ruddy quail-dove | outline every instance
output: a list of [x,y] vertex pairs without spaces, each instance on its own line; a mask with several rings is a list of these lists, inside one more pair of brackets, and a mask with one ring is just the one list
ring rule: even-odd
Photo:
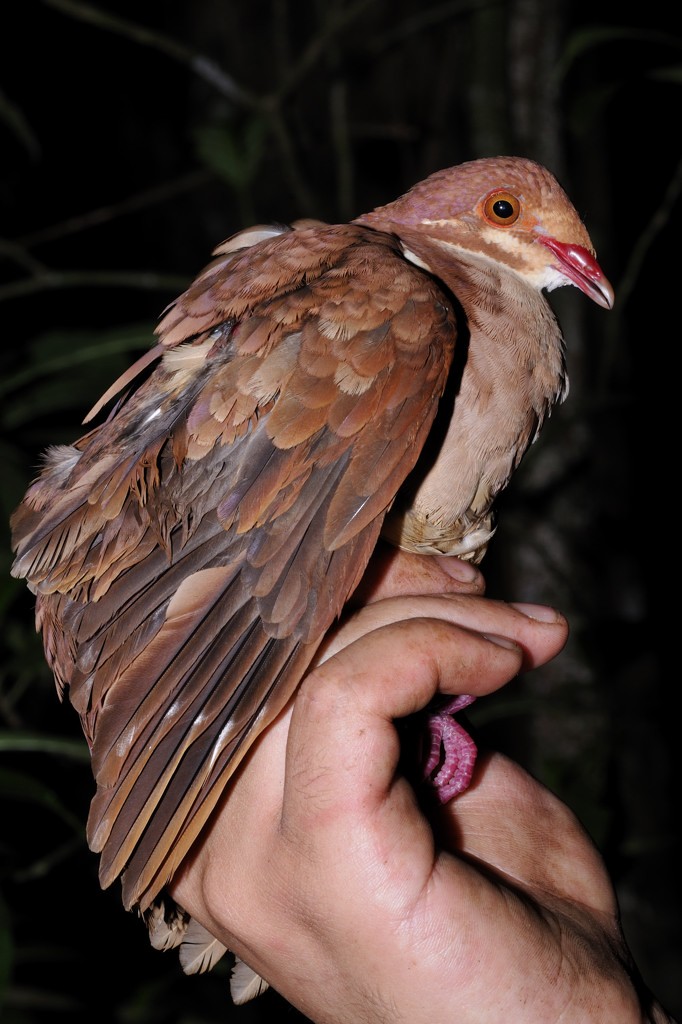
[[[543,292],[572,283],[598,304],[610,309],[614,292],[598,266],[587,230],[552,173],[528,159],[505,157],[473,161],[437,172],[396,200],[344,225],[307,221],[242,230],[216,249],[213,261],[166,311],[157,329],[158,343],[108,390],[87,419],[115,400],[107,418],[73,445],[54,447],[12,519],[16,560],[12,571],[36,593],[36,619],[60,695],[68,693],[89,743],[96,786],[87,826],[88,845],[99,854],[102,887],[121,877],[124,905],[145,914],[156,946],[185,942],[180,954],[187,971],[206,969],[223,950],[163,895],[166,885],[198,836],[250,744],[291,698],[324,636],[361,579],[380,534],[411,551],[480,560],[494,531],[492,505],[567,386],[562,334]],[[435,740],[427,768],[443,800],[467,787],[476,749],[451,714],[469,700],[462,694],[431,719]],[[242,1002],[265,986],[240,964],[232,992]]]

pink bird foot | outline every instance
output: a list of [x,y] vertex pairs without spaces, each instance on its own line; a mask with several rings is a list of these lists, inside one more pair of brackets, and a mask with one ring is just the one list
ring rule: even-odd
[[431,740],[431,746],[424,770],[424,778],[429,779],[440,802],[445,803],[466,789],[470,783],[477,756],[477,749],[473,740],[461,725],[453,717],[455,713],[472,704],[475,698],[469,695],[460,695],[436,712],[429,714],[428,723]]

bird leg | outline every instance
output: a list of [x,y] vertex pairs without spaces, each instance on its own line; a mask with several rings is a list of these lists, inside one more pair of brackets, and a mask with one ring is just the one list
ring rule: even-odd
[[455,713],[472,704],[475,698],[469,695],[460,695],[436,711],[430,712],[428,716],[428,728],[430,736],[430,750],[423,770],[425,779],[430,779],[439,801],[445,803],[466,789],[470,783],[477,755],[477,749],[473,740],[465,730],[453,717]]

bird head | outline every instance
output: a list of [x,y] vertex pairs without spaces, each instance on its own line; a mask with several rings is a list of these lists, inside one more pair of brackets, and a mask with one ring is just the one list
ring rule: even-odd
[[572,283],[599,305],[611,309],[615,292],[598,264],[590,237],[575,208],[554,176],[543,166],[528,159],[516,157],[497,157],[471,161],[436,172],[393,202],[357,219],[357,223],[393,232],[401,239],[406,257],[438,275],[439,255],[467,256],[496,262],[517,273],[532,287],[549,290]]

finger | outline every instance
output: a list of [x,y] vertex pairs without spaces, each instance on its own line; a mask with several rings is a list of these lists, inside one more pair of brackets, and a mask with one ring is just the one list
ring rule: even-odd
[[558,654],[565,644],[568,634],[568,625],[565,618],[556,610],[545,606],[525,604],[512,604],[469,595],[444,595],[439,593],[404,597],[394,597],[372,603],[354,613],[326,638],[317,653],[315,664],[321,664],[344,647],[374,630],[390,624],[416,618],[440,618],[478,632],[506,637],[521,648],[523,654],[522,669],[529,669],[542,665]]
[[284,806],[299,824],[325,807],[329,821],[340,814],[357,813],[358,807],[379,806],[394,783],[399,755],[399,743],[394,721],[424,708],[437,692],[483,694],[498,689],[517,674],[524,658],[520,648],[505,638],[491,638],[439,618],[408,618],[379,627],[349,644],[307,675],[295,701],[289,734]]
[[389,597],[413,594],[432,593],[469,593],[482,595],[485,590],[485,580],[479,569],[472,563],[448,556],[419,555],[394,548],[385,544],[379,544],[375,550],[364,577],[349,603],[349,607],[355,608]]

